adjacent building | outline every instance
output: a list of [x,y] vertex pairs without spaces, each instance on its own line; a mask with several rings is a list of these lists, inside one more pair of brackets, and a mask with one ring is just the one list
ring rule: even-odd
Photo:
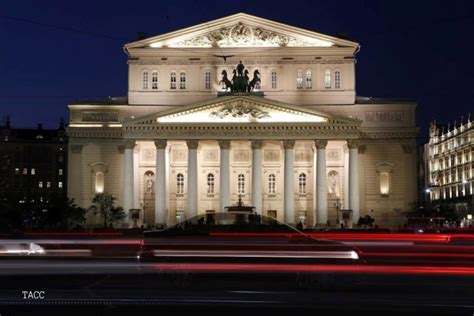
[[1,199],[13,199],[18,203],[30,202],[35,203],[46,202],[51,196],[67,196],[67,158],[68,144],[64,124],[61,120],[58,129],[44,129],[40,123],[36,128],[14,128],[7,116],[0,127],[1,138],[0,143],[0,186],[1,190],[0,195]]
[[456,122],[452,125],[442,126],[437,125],[435,121],[431,123],[429,132],[430,136],[429,143],[424,146],[425,155],[426,185],[425,192],[433,206],[438,207],[447,207],[452,208],[456,211],[459,218],[471,221],[474,210],[473,180],[474,176],[474,125],[469,114],[467,121],[461,118],[460,122]]
[[[196,214],[221,211],[241,198],[246,204],[255,206],[258,212],[291,224],[301,221],[310,226],[342,223],[349,226],[366,214],[375,218],[379,226],[396,226],[404,221],[404,214],[417,199],[415,102],[361,97],[356,95],[356,56],[360,49],[359,43],[241,13],[169,33],[139,40],[125,45],[128,67],[128,96],[70,104],[69,141],[68,194],[84,207],[88,207],[95,193],[109,192],[118,198],[118,203],[127,210],[140,209],[140,225],[171,224]],[[101,220],[90,215],[89,224],[97,223]],[[130,216],[123,224],[129,226]]]

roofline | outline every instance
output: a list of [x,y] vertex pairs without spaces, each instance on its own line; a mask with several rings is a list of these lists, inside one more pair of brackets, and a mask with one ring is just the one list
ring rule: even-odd
[[[191,31],[202,28],[211,28],[215,25],[230,19],[236,19],[240,17],[245,17],[263,23],[270,23],[284,28],[289,26],[309,37],[311,32],[312,35],[316,34],[330,41],[341,43],[354,48],[358,51],[360,48],[360,44],[356,42],[339,38],[314,31],[283,23],[256,16],[241,12],[208,21],[162,34],[153,36],[142,40],[126,43],[124,46],[124,51],[128,52],[128,49],[150,45],[150,42],[154,42],[178,35],[187,31]],[[212,26],[208,24],[212,22]]]

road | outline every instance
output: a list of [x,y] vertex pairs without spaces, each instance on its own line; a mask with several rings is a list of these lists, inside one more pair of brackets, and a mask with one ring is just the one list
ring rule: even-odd
[[[147,263],[139,262],[136,257],[137,242],[127,239],[120,241],[92,240],[78,243],[70,240],[66,244],[70,246],[52,250],[68,250],[67,255],[58,252],[45,259],[40,256],[0,257],[0,315],[30,314],[31,310],[53,314],[64,314],[78,309],[84,312],[107,314],[142,312],[194,312],[198,309],[207,312],[221,313],[231,310],[241,313],[262,311],[266,313],[279,311],[305,313],[359,312],[368,315],[379,315],[388,311],[399,313],[454,315],[472,315],[474,311],[474,268],[473,259],[474,245],[443,243],[439,244],[387,242],[377,243],[354,241],[362,251],[364,263],[356,266],[320,265],[289,267],[277,264],[253,265],[237,264]],[[44,298],[25,298],[25,291],[32,294],[43,291]]]

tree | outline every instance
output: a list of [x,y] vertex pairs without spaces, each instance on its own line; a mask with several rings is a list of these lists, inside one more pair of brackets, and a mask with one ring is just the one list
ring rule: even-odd
[[100,193],[96,194],[92,200],[93,205],[91,206],[91,210],[95,212],[99,212],[103,218],[103,227],[106,228],[113,225],[115,222],[125,219],[126,215],[122,207],[115,207],[116,198],[110,194],[106,193]]
[[86,220],[85,213],[86,213],[86,209],[79,207],[74,203],[74,199],[62,196],[58,196],[51,199],[47,208],[48,210],[48,214],[46,220],[46,224],[53,225],[61,229],[65,229],[69,230],[75,228],[79,226],[82,227]]

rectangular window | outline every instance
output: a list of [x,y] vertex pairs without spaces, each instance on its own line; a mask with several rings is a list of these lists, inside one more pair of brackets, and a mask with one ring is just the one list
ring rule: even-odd
[[210,88],[211,90],[211,72],[207,71],[205,74],[205,89],[209,90]]
[[58,171],[58,175],[61,176],[63,175],[63,169],[59,169]]
[[49,181],[46,183],[46,187],[49,188],[51,187],[51,182]]
[[35,169],[36,168],[32,168],[31,171],[31,175],[35,175],[36,174]]
[[23,175],[27,175],[28,173],[28,169],[27,168],[23,168]]
[[158,88],[158,74],[156,71],[152,73],[152,88],[153,90],[157,90]]
[[271,78],[272,82],[272,89],[277,89],[277,74],[276,72],[272,72]]
[[147,90],[148,88],[148,72],[143,72],[142,85],[143,90]]
[[63,188],[63,184],[60,180],[58,183],[58,188],[62,189]]
[[20,173],[19,168],[15,168],[14,172],[15,170],[15,175],[18,175]]
[[340,70],[336,70],[334,74],[335,83],[335,87],[336,89],[340,89],[341,85],[341,74]]
[[170,89],[176,89],[176,73],[174,72],[173,71],[170,75]]
[[183,72],[181,72],[180,75],[180,89],[186,89],[186,74]]
[[38,185],[39,188],[43,188],[43,183],[44,182],[40,181],[39,180]]

